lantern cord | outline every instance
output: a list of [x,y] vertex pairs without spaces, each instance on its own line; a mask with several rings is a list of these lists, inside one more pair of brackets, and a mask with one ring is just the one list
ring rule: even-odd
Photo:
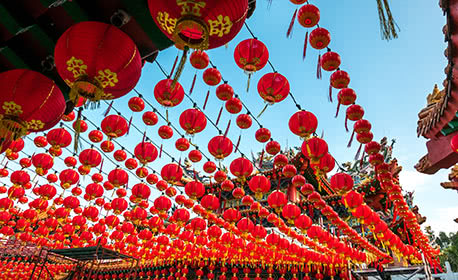
[[263,113],[265,112],[269,105],[268,103],[267,103],[260,113],[257,115],[257,118],[260,118]]
[[183,50],[182,56],[179,64],[175,73],[171,86],[171,88],[174,88],[177,82],[181,75],[183,70],[186,63],[188,51],[189,51],[189,47],[185,46]]
[[235,147],[235,150],[238,151],[239,145],[241,141],[241,136],[240,134],[237,142],[237,143]]
[[349,132],[348,125],[348,116],[346,116],[345,119],[345,128],[347,132]]
[[291,19],[287,32],[287,35],[286,33],[287,38],[290,38],[292,33],[292,31],[295,21],[297,13],[297,9],[296,9]]
[[382,39],[389,41],[388,40],[399,38],[397,33],[400,29],[394,19],[389,5],[388,0],[377,0],[378,15],[379,13],[380,28]]
[[305,60],[306,56],[307,49],[308,43],[308,37],[309,33],[307,30],[305,37],[303,49],[303,60]]

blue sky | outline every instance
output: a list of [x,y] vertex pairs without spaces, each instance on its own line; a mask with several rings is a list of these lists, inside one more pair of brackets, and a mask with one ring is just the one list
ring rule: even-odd
[[[426,104],[426,97],[436,83],[441,85],[445,77],[443,70],[446,65],[446,60],[443,54],[445,46],[442,30],[445,20],[436,1],[391,1],[391,9],[401,29],[398,39],[388,42],[381,40],[376,1],[310,1],[321,10],[320,26],[329,29],[332,38],[330,47],[341,55],[343,62],[341,68],[351,75],[350,87],[354,89],[358,96],[357,103],[363,106],[366,112],[365,118],[373,124],[373,131],[376,140],[386,137],[396,139],[394,155],[402,166],[401,183],[405,189],[415,190],[415,204],[419,205],[421,214],[428,216],[426,224],[431,225],[435,231],[458,231],[458,225],[452,221],[458,216],[458,193],[440,188],[439,183],[447,180],[448,171],[442,171],[433,176],[421,175],[412,167],[426,152],[425,139],[416,137],[417,114]],[[286,39],[286,31],[296,6],[287,1],[274,0],[269,10],[265,0],[258,0],[258,6],[253,16],[247,22],[259,40],[263,41],[269,49],[271,62],[279,72],[288,78],[293,93],[301,107],[314,113],[319,119],[318,134],[323,131],[331,153],[340,162],[352,160],[358,146],[354,144],[349,150],[346,146],[351,135],[344,130],[344,113],[335,119],[336,102],[330,104],[327,99],[329,73],[323,72],[323,80],[316,80],[316,65],[319,52],[309,47],[306,60],[302,61],[302,49],[305,31],[299,24],[295,23],[292,39]],[[236,65],[233,58],[233,51],[237,43],[251,36],[243,27],[237,37],[225,47],[208,51],[210,58],[233,87],[242,100],[255,115],[263,109],[264,103],[256,91],[256,83],[262,75],[271,71],[268,65],[253,76],[249,93],[245,92],[247,76]],[[302,141],[288,130],[287,122],[296,109],[291,99],[287,98],[279,104],[269,107],[259,120],[263,125],[272,131],[272,137],[283,146],[299,146]],[[137,88],[145,98],[163,113],[165,112],[154,99],[153,93],[154,85],[164,77],[155,64],[146,64]],[[146,130],[149,137],[161,145],[177,159],[186,156],[187,152],[180,154],[174,149],[174,143],[178,136],[174,135],[173,139],[162,141],[157,134],[158,127],[166,123],[161,119],[159,124]],[[257,126],[253,125],[251,129],[242,132],[241,150],[246,154],[260,151],[263,147],[253,139]],[[127,100],[135,94],[131,93],[115,102],[115,108],[120,109],[128,119],[133,114],[135,124],[145,130],[140,113],[132,114],[127,107]],[[209,123],[204,131],[192,138],[208,156],[206,144],[210,138],[219,133]],[[235,124],[235,117],[224,111],[218,127],[224,131],[229,120],[233,122],[228,135],[235,143],[241,131]],[[159,53],[158,62],[169,71],[179,51],[173,47]],[[192,97],[201,108],[208,88],[201,79],[202,71],[200,71]],[[205,114],[215,121],[222,103],[217,99],[212,88]],[[178,117],[182,111],[193,105],[185,98],[182,104],[169,110],[170,119],[178,126]],[[189,90],[195,70],[188,63],[180,80],[185,89]],[[134,131],[127,137],[119,141],[131,150],[142,138],[142,134]],[[93,111],[86,110],[84,114],[98,124],[104,108]],[[157,171],[171,159],[164,156],[149,165]],[[233,154],[222,163],[227,165],[237,156]],[[112,165],[106,161],[104,169],[109,171]],[[195,166],[200,169],[204,161]],[[337,91],[333,91],[335,101]],[[87,177],[83,183],[91,181]]]

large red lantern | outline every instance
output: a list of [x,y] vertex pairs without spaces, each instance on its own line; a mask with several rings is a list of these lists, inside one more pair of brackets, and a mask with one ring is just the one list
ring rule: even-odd
[[128,124],[125,118],[120,115],[109,115],[104,118],[101,123],[101,128],[104,134],[106,134],[110,139],[120,137],[126,134],[128,130]]
[[213,0],[204,2],[179,1],[171,3],[165,0],[158,1],[154,0],[149,0],[148,3],[151,14],[157,25],[166,36],[173,41],[177,47],[181,49],[186,46],[190,48],[203,50],[215,48],[223,45],[227,43],[235,37],[242,27],[246,17],[248,9],[248,0],[239,0],[230,2]]
[[289,127],[291,131],[292,132],[297,135],[303,138],[308,138],[311,134],[315,132],[318,125],[318,121],[315,115],[308,111],[302,110],[293,114],[289,120]]
[[235,159],[231,162],[230,167],[230,169],[231,173],[242,181],[246,181],[246,177],[250,176],[253,171],[253,165],[249,159],[241,157],[236,159]]
[[182,168],[177,164],[171,163],[163,166],[161,170],[161,176],[164,180],[170,184],[176,184],[181,181],[181,180],[183,173]]
[[100,154],[97,150],[93,149],[84,149],[79,155],[79,160],[82,165],[90,169],[90,168],[98,166],[101,162],[102,158]]
[[268,73],[261,77],[258,83],[257,87],[259,95],[263,98],[263,100],[269,104],[272,104],[280,102],[285,99],[288,95],[290,91],[290,86],[288,80],[282,75],[278,73],[274,72],[275,73]]
[[72,185],[76,184],[79,180],[79,173],[72,169],[66,169],[59,173],[59,179],[61,182],[60,184],[63,189],[67,189],[71,187],[71,185]]
[[284,205],[286,205],[287,201],[287,195],[282,192],[278,191],[274,191],[268,196],[267,200],[270,207],[274,209],[277,213],[281,213],[281,211]]
[[[70,99],[75,102],[80,97],[86,98],[90,101],[95,101],[118,98],[130,92],[135,86],[140,78],[142,65],[140,54],[135,44],[130,37],[113,25],[106,24],[101,22],[81,22],[74,25],[65,31],[56,43],[54,55],[56,67],[59,74],[62,78],[71,88],[70,95]],[[102,53],[98,50],[104,50]]]
[[269,53],[267,47],[260,41],[254,38],[250,38],[242,41],[236,47],[234,51],[234,58],[237,65],[249,75],[248,81],[247,90],[249,89],[249,82],[251,74],[264,68],[268,61],[269,57]]
[[351,176],[345,173],[336,173],[336,174],[332,176],[330,181],[331,185],[331,186],[335,191],[341,195],[345,194],[353,188],[353,180]]
[[271,186],[270,180],[266,177],[262,175],[257,175],[252,177],[248,183],[250,190],[254,193],[257,200],[261,200],[263,195],[269,191]]
[[157,158],[158,154],[156,147],[152,144],[148,142],[141,142],[135,147],[134,152],[135,157],[144,165],[148,163],[152,162]]
[[47,140],[49,144],[53,147],[57,149],[66,147],[70,145],[72,140],[71,134],[65,129],[63,128],[57,128],[51,130],[47,132],[46,137]]
[[198,198],[202,197],[205,193],[205,188],[203,184],[197,181],[191,181],[185,185],[185,192],[191,199],[195,200]]
[[311,163],[318,163],[320,158],[327,154],[328,150],[328,146],[326,142],[322,139],[317,137],[313,137],[303,142],[301,149],[303,155],[310,159]]
[[2,93],[0,100],[1,107],[0,108],[0,138],[4,141],[13,141],[24,136],[29,132],[37,132],[46,130],[54,126],[60,121],[65,109],[65,102],[64,97],[55,83],[40,73],[29,70],[15,69],[16,70],[7,71],[0,74],[0,88]]
[[49,154],[43,153],[38,153],[40,154],[35,154],[32,158],[32,163],[36,169],[36,173],[42,176],[42,175],[46,174],[47,170],[48,170],[52,167],[54,163],[53,159]]
[[141,183],[137,183],[139,184],[135,184],[132,188],[132,194],[135,198],[135,201],[138,203],[142,201],[143,200],[148,200],[149,196],[150,196],[151,192],[150,188],[145,184]]
[[180,125],[188,134],[193,135],[202,131],[205,129],[207,123],[207,119],[203,112],[197,109],[193,108],[185,110],[181,114],[179,120]]
[[209,141],[208,145],[208,149],[211,155],[213,155],[216,159],[220,160],[223,159],[231,154],[233,150],[233,144],[231,140],[228,137],[219,135],[214,137]]
[[108,181],[116,188],[127,184],[128,180],[129,177],[127,172],[124,169],[118,168],[111,170],[108,175]]
[[184,97],[184,90],[182,86],[177,81],[174,85],[173,80],[169,79],[160,80],[156,85],[154,89],[154,96],[158,103],[165,107],[172,107],[176,106],[182,102]]
[[201,205],[208,211],[216,211],[220,206],[220,202],[218,198],[215,196],[210,194],[202,197],[201,201]]

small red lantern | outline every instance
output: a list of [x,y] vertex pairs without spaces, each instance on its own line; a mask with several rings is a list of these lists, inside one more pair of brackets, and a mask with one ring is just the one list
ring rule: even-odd
[[277,103],[283,101],[288,95],[290,91],[290,86],[288,80],[282,75],[278,73],[274,72],[275,73],[268,73],[261,77],[259,81],[257,86],[258,92],[262,99],[269,104]]
[[327,51],[321,58],[320,63],[323,70],[328,71],[334,71],[340,67],[341,63],[341,59],[340,55],[334,52],[330,51]]
[[42,176],[52,167],[54,163],[53,159],[49,154],[43,153],[38,153],[40,154],[35,154],[32,158],[32,163],[36,169],[36,173]]
[[93,149],[84,149],[79,155],[79,160],[82,165],[89,168],[98,166],[101,162],[102,158],[100,154],[97,150]]
[[142,142],[138,144],[137,144],[134,150],[134,154],[137,159],[144,165],[145,165],[152,162],[156,159],[158,155],[158,151],[154,145],[148,142]]
[[170,184],[175,184],[181,181],[181,180],[183,173],[182,168],[177,164],[170,163],[163,166],[161,170],[161,176],[164,180]]
[[176,140],[175,145],[176,149],[180,151],[185,151],[189,149],[190,145],[189,141],[185,138],[180,138]]
[[225,106],[226,110],[230,113],[232,114],[236,114],[240,113],[243,107],[243,105],[239,98],[234,97],[225,102]]
[[101,128],[102,130],[110,139],[120,137],[126,134],[128,130],[128,124],[124,117],[123,117],[119,115],[109,115],[102,120],[101,124]]
[[282,174],[287,178],[291,178],[297,174],[297,170],[295,166],[291,164],[286,164],[282,169]]
[[179,120],[180,125],[188,134],[193,135],[202,131],[205,129],[207,123],[207,119],[204,113],[197,109],[193,108],[185,110],[181,114]]
[[205,70],[203,74],[203,79],[206,84],[210,86],[215,86],[219,84],[221,82],[222,78],[221,73],[215,68],[209,68]]
[[195,163],[200,161],[202,158],[202,153],[198,150],[193,150],[189,152],[188,157],[190,160],[190,161]]
[[123,150],[118,150],[113,153],[113,155],[114,159],[120,162],[125,161],[127,157],[127,153]]
[[219,170],[214,174],[214,178],[216,182],[221,183],[225,180],[226,180],[227,176],[225,172],[221,170]]
[[243,129],[247,129],[251,127],[252,125],[252,119],[249,114],[239,114],[236,119],[236,123],[239,128]]
[[297,135],[303,138],[308,138],[311,134],[315,132],[318,125],[318,121],[315,115],[308,111],[302,110],[293,114],[289,120],[289,127],[291,131],[292,132]]
[[245,158],[241,157],[236,159],[235,159],[231,162],[230,166],[230,170],[232,174],[238,178],[243,181],[245,181],[248,176],[253,172],[253,165],[250,160],[249,160]]
[[261,175],[256,175],[258,176],[253,176],[248,183],[250,190],[254,193],[257,200],[261,200],[263,195],[269,191],[271,186],[270,180],[266,177]]
[[35,146],[41,148],[39,147],[43,147],[47,146],[48,143],[46,137],[42,136],[39,136],[35,137],[33,141],[34,141]]
[[284,205],[286,205],[287,201],[287,195],[282,192],[278,191],[274,191],[268,196],[267,200],[270,207],[274,209],[278,213],[280,213]]
[[313,137],[303,142],[301,149],[303,155],[310,159],[311,163],[318,163],[320,158],[327,154],[328,150],[328,146],[326,142],[322,139],[317,137]]
[[258,142],[264,143],[268,141],[271,137],[271,133],[269,129],[261,127],[261,128],[258,129],[255,134],[255,137]]
[[151,111],[147,111],[142,115],[142,119],[145,124],[149,126],[154,126],[158,121],[158,117],[156,113]]
[[331,40],[331,37],[329,31],[324,28],[318,27],[311,32],[309,38],[310,45],[314,48],[320,50],[326,48],[329,44]]
[[331,185],[331,186],[335,191],[341,195],[345,194],[353,188],[353,180],[351,176],[345,173],[336,173],[336,174],[332,176],[330,181]]
[[271,155],[275,155],[280,152],[281,148],[280,144],[276,141],[272,140],[271,141],[267,143],[265,149],[267,153]]
[[138,162],[134,159],[136,158],[130,158],[126,160],[125,163],[126,168],[128,168],[130,170],[136,169],[138,166]]
[[266,46],[260,41],[254,38],[250,38],[242,41],[237,45],[234,51],[234,58],[237,66],[246,72],[250,74],[260,70],[267,64],[269,57],[269,53]]
[[135,196],[135,201],[138,203],[142,201],[143,200],[148,200],[149,196],[150,196],[151,192],[150,188],[145,184],[141,183],[137,183],[139,184],[135,184],[132,188],[132,195]]
[[365,152],[369,155],[377,154],[380,150],[381,149],[381,145],[378,142],[372,141],[365,145]]
[[215,196],[210,194],[202,197],[201,201],[201,205],[208,211],[213,212],[211,211],[216,211],[220,206],[220,202],[218,198]]
[[203,166],[203,170],[207,173],[210,174],[214,172],[215,172],[216,168],[216,164],[215,163],[211,161],[207,161]]
[[282,216],[287,220],[289,224],[294,224],[295,219],[301,214],[301,210],[300,209],[297,205],[290,203],[282,207]]
[[196,50],[191,54],[189,59],[192,66],[197,69],[201,70],[206,68],[209,64],[209,58],[207,53],[201,50]]
[[195,200],[198,198],[202,197],[205,193],[205,188],[203,184],[197,181],[191,181],[185,185],[185,192],[191,199]]
[[71,187],[71,185],[72,185],[76,184],[79,180],[79,173],[72,169],[66,169],[59,173],[59,179],[61,182],[60,184],[63,189],[67,189]]
[[154,96],[158,103],[165,107],[174,107],[178,105],[183,101],[184,95],[184,90],[182,86],[177,81],[174,85],[173,80],[169,79],[160,80],[156,85],[154,89]]
[[330,83],[332,87],[338,89],[342,89],[348,87],[348,86],[350,82],[350,77],[348,73],[342,70],[337,70],[331,75],[330,79]]
[[171,127],[166,125],[162,125],[158,130],[158,133],[161,138],[164,139],[170,139],[173,135],[173,131]]
[[216,96],[222,101],[226,101],[232,98],[234,94],[234,90],[230,85],[225,82],[217,87],[216,90]]
[[94,143],[98,143],[102,141],[103,139],[103,135],[101,131],[97,130],[92,130],[88,135],[89,140],[93,142]]
[[234,185],[231,180],[226,180],[221,183],[221,189],[224,191],[230,192],[231,191],[234,189]]
[[305,5],[304,5],[298,10],[297,17],[298,22],[304,27],[308,28],[313,27],[318,24],[318,23],[320,19],[320,13],[319,9],[315,6],[311,4],[307,4]]
[[145,106],[145,104],[142,98],[138,97],[133,97],[129,99],[128,104],[129,108],[134,112],[140,112],[144,110]]
[[288,159],[285,155],[281,154],[280,154],[276,156],[275,156],[273,164],[275,168],[281,168],[288,164]]

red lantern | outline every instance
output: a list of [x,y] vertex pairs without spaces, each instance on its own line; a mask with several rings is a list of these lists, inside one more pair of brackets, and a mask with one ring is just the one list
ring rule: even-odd
[[277,168],[281,168],[288,164],[288,159],[285,155],[281,154],[280,154],[276,156],[275,156],[273,165]]
[[101,128],[103,132],[104,133],[110,138],[108,139],[120,137],[126,134],[128,130],[128,124],[124,117],[123,117],[119,115],[109,115],[102,120],[101,124]]
[[240,113],[243,107],[243,105],[239,98],[234,97],[225,102],[225,106],[226,110],[230,113],[232,114],[236,114]]
[[271,141],[267,143],[265,149],[267,153],[271,155],[275,155],[280,152],[281,148],[280,144],[276,141],[272,140]]
[[137,183],[139,184],[135,184],[132,188],[132,195],[135,196],[135,201],[138,203],[142,201],[143,200],[148,200],[149,196],[150,196],[151,192],[150,188],[145,184],[141,183]]
[[221,189],[224,191],[230,192],[231,191],[234,189],[234,185],[231,180],[226,180],[221,183]]
[[202,197],[205,193],[205,188],[203,184],[197,181],[191,181],[185,185],[185,192],[191,199],[195,200],[198,198]]
[[258,129],[255,134],[255,137],[258,142],[264,143],[268,141],[271,137],[271,133],[269,129],[261,127],[261,128]]
[[380,151],[381,147],[381,146],[378,142],[372,141],[365,145],[365,151],[368,155],[372,155],[376,154]]
[[218,198],[215,196],[210,194],[202,197],[201,201],[201,205],[208,211],[215,211],[220,208],[220,203]]
[[258,176],[253,176],[248,183],[250,190],[254,193],[257,200],[261,200],[263,195],[269,191],[271,186],[270,180],[266,177],[261,175],[256,175]]
[[158,120],[157,114],[154,112],[150,111],[146,111],[142,116],[142,119],[145,124],[149,126],[153,126],[153,125],[157,124]]
[[291,182],[292,184],[295,188],[300,187],[306,184],[306,179],[301,175],[296,175],[292,178]]
[[120,168],[116,168],[116,169],[111,170],[108,175],[108,181],[116,188],[126,185],[129,177],[127,172],[124,170]]
[[171,207],[171,202],[169,198],[165,196],[160,196],[154,200],[154,206],[161,214],[161,212],[164,213],[168,211]]
[[102,197],[104,191],[103,187],[99,184],[95,183],[92,183],[87,185],[85,190],[86,192],[87,200],[89,201],[94,199],[97,198]]
[[232,98],[234,94],[234,90],[233,89],[230,85],[225,82],[217,87],[216,90],[216,96],[222,101],[226,101]]
[[286,220],[287,218],[288,223],[293,224],[294,224],[294,220],[301,214],[301,210],[300,209],[297,205],[290,203],[286,205],[285,205],[282,210],[282,215]]
[[215,173],[214,177],[215,181],[219,183],[222,183],[225,179],[226,181],[227,176],[225,172],[221,170],[219,170]]
[[[349,106],[346,111],[346,123],[347,123],[347,119],[349,120],[356,121],[362,119],[364,115],[364,111],[362,107],[359,105],[354,104],[350,106]],[[347,129],[347,124],[346,126]],[[347,130],[348,132],[348,129]]]
[[320,64],[323,70],[328,71],[334,71],[340,67],[341,63],[341,59],[340,55],[334,52],[330,51],[328,51],[321,57]]
[[195,163],[200,161],[202,158],[202,153],[198,150],[193,150],[189,152],[188,157],[190,160],[190,161]]
[[310,159],[311,163],[318,163],[320,158],[327,154],[328,150],[328,146],[326,142],[322,139],[317,137],[313,137],[303,142],[301,150],[303,155]]
[[308,138],[311,134],[315,132],[317,127],[318,123],[316,116],[312,113],[307,111],[301,110],[292,115],[289,121],[289,127],[291,131],[292,132],[297,135],[303,138]]
[[93,149],[84,149],[79,155],[79,160],[82,165],[89,168],[98,166],[101,162],[102,159],[100,154],[97,150]]
[[282,192],[278,191],[274,191],[268,196],[267,200],[270,207],[274,209],[278,213],[280,213],[284,205],[286,205],[287,201],[287,195]]
[[241,157],[232,161],[230,165],[230,170],[232,174],[238,178],[243,181],[245,181],[246,177],[250,176],[253,171],[253,165],[250,160],[246,159],[246,158]]
[[244,40],[237,45],[234,51],[234,58],[237,66],[243,70],[248,73],[252,73],[260,70],[267,64],[269,57],[269,53],[266,46],[260,41],[256,39],[251,39]]
[[210,86],[215,86],[219,84],[221,82],[222,78],[221,73],[215,68],[209,68],[205,70],[203,74],[203,79],[206,84]]
[[138,166],[138,162],[134,159],[136,158],[130,158],[126,160],[125,163],[126,168],[130,170],[136,169]]
[[209,64],[209,58],[206,52],[205,52],[201,50],[196,50],[191,54],[189,59],[192,66],[197,69],[201,70],[206,68]]
[[158,154],[156,147],[152,144],[148,142],[141,142],[135,147],[134,152],[135,157],[144,165],[145,165],[152,162],[157,158]]
[[181,180],[183,173],[182,168],[177,164],[170,163],[163,166],[161,170],[161,176],[164,180],[170,184],[176,184],[181,181]]
[[327,153],[322,157],[320,158],[318,163],[314,162],[311,162],[311,166],[318,176],[323,175],[333,170],[335,166],[335,161],[333,157],[328,153]]
[[0,74],[0,88],[2,93],[0,103],[1,104],[0,113],[2,117],[0,121],[0,138],[4,141],[13,141],[24,136],[29,132],[36,132],[48,130],[59,122],[65,110],[65,101],[63,96],[59,89],[54,82],[40,73],[29,70],[15,69],[16,70],[7,71]]
[[76,116],[74,111],[70,112],[70,113],[66,115],[62,115],[62,120],[67,122],[71,122],[71,121],[75,120]]
[[44,147],[48,144],[47,139],[43,136],[39,136],[35,137],[33,141],[34,141],[35,146],[40,147],[38,148],[43,147]]
[[232,40],[242,27],[246,17],[248,9],[248,0],[239,0],[229,3],[216,1],[201,3],[176,2],[172,4],[168,1],[154,1],[150,0],[148,3],[151,14],[157,25],[166,36],[174,42],[178,48],[182,49],[186,46],[195,49],[203,50],[215,48],[223,45]]
[[216,164],[213,162],[211,161],[206,162],[203,166],[203,170],[207,173],[210,174],[214,172],[215,172],[216,168]]
[[287,178],[291,178],[297,174],[297,170],[295,166],[291,164],[286,164],[282,169],[282,174]]
[[161,138],[164,139],[169,139],[173,136],[173,132],[172,128],[166,125],[163,125],[158,129],[158,133]]
[[88,135],[88,137],[92,142],[97,143],[101,142],[103,139],[103,135],[101,131],[97,130],[92,130]]
[[189,149],[190,145],[189,141],[185,138],[180,138],[175,142],[175,146],[177,150],[181,151],[185,151]]
[[453,151],[458,152],[458,134],[454,136],[451,140],[450,144]]
[[59,179],[61,182],[60,184],[63,189],[67,189],[71,187],[71,185],[72,185],[76,184],[79,180],[79,173],[72,169],[66,169],[59,173]]
[[278,103],[285,99],[288,95],[290,91],[290,86],[288,80],[282,75],[278,73],[274,72],[275,73],[268,73],[263,76],[259,81],[257,86],[258,92],[264,101],[270,104]]
[[133,97],[129,99],[128,105],[130,109],[134,112],[140,112],[144,110],[145,106],[145,104],[142,98],[138,97]]
[[315,6],[310,4],[306,4],[301,7],[298,11],[297,16],[298,22],[304,27],[308,28],[313,27],[318,24],[318,23],[320,19],[320,13],[319,9]]
[[125,161],[127,157],[127,153],[123,150],[118,150],[113,153],[113,155],[114,159],[120,162]]
[[237,117],[236,122],[237,126],[242,129],[246,129],[250,128],[252,124],[252,120],[249,114],[239,114]]
[[112,152],[115,148],[115,147],[112,141],[106,140],[107,141],[103,141],[100,146],[103,152],[108,153]]
[[356,137],[357,141],[362,144],[366,144],[372,141],[373,139],[373,134],[369,131],[364,131],[362,132],[357,134]]
[[305,234],[307,230],[312,224],[312,220],[306,215],[302,214],[303,215],[300,215],[296,218],[294,223],[297,228],[304,234]]
[[347,72],[346,72],[342,70],[337,70],[332,74],[330,78],[330,82],[331,86],[337,89],[342,89],[348,87],[348,86],[350,82],[350,77]]
[[159,81],[156,85],[154,89],[154,96],[158,103],[165,107],[175,107],[183,101],[184,95],[184,90],[182,86],[177,81],[174,85],[172,79],[166,79]]
[[324,28],[318,27],[311,32],[309,38],[310,45],[314,48],[320,50],[326,48],[329,44],[331,40],[331,37],[329,31]]
[[353,188],[353,180],[351,176],[345,173],[336,173],[336,174],[332,176],[330,181],[331,185],[331,186],[335,191],[341,195],[345,194]]
[[204,113],[197,109],[193,108],[186,110],[182,112],[179,119],[180,125],[188,134],[193,135],[202,131],[205,129],[207,122],[207,118],[206,118]]
[[216,136],[211,139],[208,144],[208,149],[210,154],[214,156],[216,159],[221,160],[228,156],[232,153],[233,149],[233,144],[231,140],[227,137],[223,136],[219,135],[221,136]]
[[[80,96],[92,101],[118,98],[130,92],[136,85],[140,77],[142,65],[140,54],[135,44],[130,37],[114,26],[99,22],[81,22],[72,26],[63,33],[56,44],[54,55],[56,67],[59,74],[62,78],[72,89],[70,92],[70,100],[76,101]],[[109,51],[98,52],[102,49]]]

